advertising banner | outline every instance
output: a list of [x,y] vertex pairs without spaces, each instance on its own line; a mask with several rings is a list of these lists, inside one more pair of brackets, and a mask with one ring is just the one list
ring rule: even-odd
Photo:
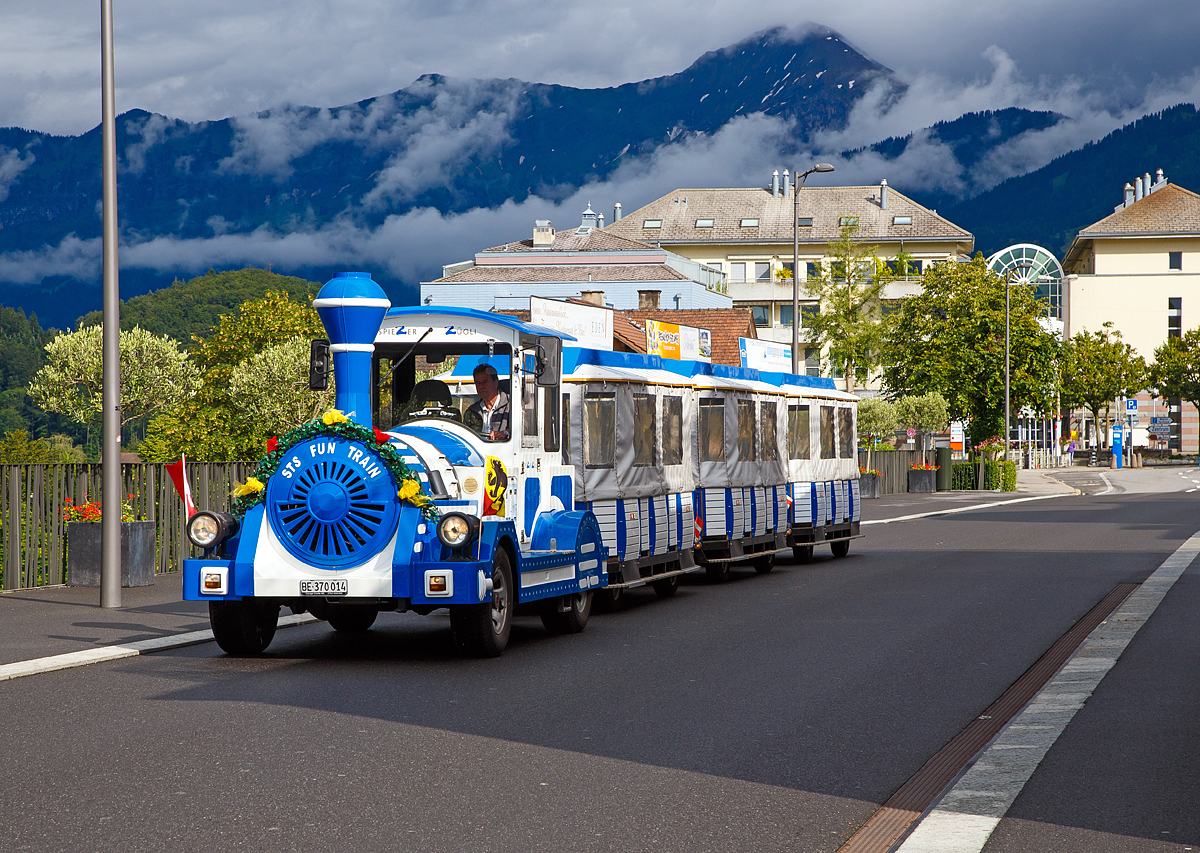
[[743,338],[739,337],[739,352],[742,367],[753,368],[761,371],[791,373],[792,369],[792,348],[790,344],[784,344],[771,341]]
[[711,362],[711,334],[709,330],[652,320],[647,320],[646,331],[647,353],[673,359]]
[[592,349],[613,350],[613,309],[600,306],[588,305],[530,296],[531,323],[575,336],[578,346]]

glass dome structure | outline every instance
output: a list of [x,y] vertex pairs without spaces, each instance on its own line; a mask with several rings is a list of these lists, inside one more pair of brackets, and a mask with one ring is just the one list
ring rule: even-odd
[[1037,245],[1023,243],[1008,247],[994,254],[987,259],[988,268],[1013,282],[1036,286],[1038,299],[1048,300],[1051,316],[1061,318],[1061,284],[1064,274],[1060,263],[1050,251]]

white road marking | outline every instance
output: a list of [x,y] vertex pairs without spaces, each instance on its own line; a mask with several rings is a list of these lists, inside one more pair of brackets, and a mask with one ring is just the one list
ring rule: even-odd
[[1112,484],[1104,473],[1098,473],[1098,475],[1103,481],[1107,487],[1105,491],[1098,494],[1105,495],[1110,493],[1114,491],[1114,488]]
[[[167,636],[117,645],[101,647],[0,665],[0,681],[6,681],[11,679],[124,658],[166,649],[182,647],[212,641],[214,637],[211,629]],[[283,628],[318,621],[308,614],[282,616],[278,622],[278,627]]]
[[968,771],[946,791],[934,809],[921,819],[897,853],[978,853],[1049,750],[1077,712],[1082,707],[1140,629],[1147,622],[1176,581],[1200,553],[1200,532],[1187,540],[1101,624],[1089,636],[1061,669],[980,755]]
[[1043,495],[992,502],[910,515],[888,519],[861,521],[859,525],[886,524],[964,512],[978,509],[989,508],[1011,504],[1062,497],[1069,497],[1074,495],[1065,494]]

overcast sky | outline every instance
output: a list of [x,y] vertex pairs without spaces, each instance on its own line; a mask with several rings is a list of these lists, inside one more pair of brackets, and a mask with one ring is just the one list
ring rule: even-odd
[[[431,71],[454,76],[505,77],[589,87],[607,86],[680,71],[700,55],[768,27],[812,21],[832,27],[861,50],[907,79],[932,78],[944,86],[965,86],[993,75],[995,46],[1010,60],[1014,78],[1042,91],[1067,82],[1129,105],[1145,98],[1147,87],[1176,86],[1200,64],[1200,4],[1193,0],[1152,0],[1135,6],[1127,0],[1008,0],[998,3],[875,0],[791,2],[777,1],[613,0],[551,4],[521,0],[210,0],[200,3],[115,0],[117,110],[141,108],[192,121],[240,115],[284,103],[333,106],[394,91]],[[0,11],[0,125],[78,134],[99,123],[99,4],[94,0],[3,0]]]

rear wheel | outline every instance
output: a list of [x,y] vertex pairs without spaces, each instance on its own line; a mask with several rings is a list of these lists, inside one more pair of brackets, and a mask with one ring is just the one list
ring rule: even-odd
[[553,598],[544,603],[541,615],[542,624],[550,632],[556,634],[572,634],[581,632],[587,624],[592,607],[593,592],[589,591],[566,596],[566,610],[559,609],[564,602],[562,598]]
[[378,611],[376,607],[365,605],[334,605],[329,608],[328,623],[338,632],[358,633],[367,631],[373,624],[377,617]]
[[845,539],[832,542],[830,544],[832,555],[836,558],[840,558],[844,557],[848,554],[850,547],[850,539]]
[[450,608],[451,628],[456,647],[462,654],[472,657],[498,657],[507,645],[511,631],[513,608],[516,596],[512,572],[507,553],[501,548],[496,548],[492,572],[492,602],[473,605],[455,605]]
[[811,562],[814,550],[812,545],[793,546],[793,557],[795,562],[803,564]]
[[652,587],[657,596],[661,598],[668,598],[674,595],[678,591],[680,583],[680,575],[673,575],[671,577],[652,582]]
[[752,560],[752,565],[755,571],[760,574],[765,574],[772,571],[775,559],[775,553],[771,552],[757,557]]
[[237,601],[214,601],[209,603],[210,621],[215,639],[221,649],[231,656],[254,656],[262,653],[270,643],[276,631],[280,608],[280,604],[250,599]]
[[625,602],[625,590],[622,586],[618,588],[603,588],[595,591],[595,606],[602,612],[613,612],[619,610]]
[[723,561],[706,565],[706,575],[710,581],[719,582],[723,582],[728,580],[730,575],[730,563]]

